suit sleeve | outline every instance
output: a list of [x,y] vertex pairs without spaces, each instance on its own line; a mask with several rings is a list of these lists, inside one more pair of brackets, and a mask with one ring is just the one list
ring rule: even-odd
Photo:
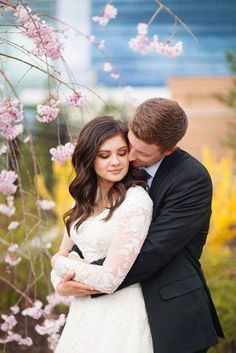
[[[171,185],[167,193],[163,204],[159,212],[153,220],[150,226],[147,237],[139,254],[131,269],[121,285],[118,289],[123,288],[135,283],[145,280],[168,264],[189,242],[206,223],[209,223],[211,212],[212,186],[209,175],[205,172],[195,173],[188,177],[183,175]],[[97,260],[95,264],[101,264],[103,260]]]

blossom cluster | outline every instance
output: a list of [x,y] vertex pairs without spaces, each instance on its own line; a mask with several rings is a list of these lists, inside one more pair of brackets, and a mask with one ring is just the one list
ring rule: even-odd
[[48,303],[44,308],[44,312],[46,315],[50,315],[52,312],[55,306],[60,305],[58,304],[63,304],[67,306],[69,306],[71,302],[72,298],[73,297],[67,296],[60,296],[59,294],[55,293],[51,294],[46,297]]
[[35,328],[36,332],[40,334],[41,335],[48,335],[49,348],[54,351],[58,342],[60,335],[59,337],[59,333],[61,329],[64,325],[66,320],[66,318],[64,314],[61,314],[57,320],[50,319],[46,319],[43,323],[42,325],[36,325]]
[[83,106],[86,102],[86,96],[81,91],[77,90],[74,93],[68,97],[68,104],[75,107],[79,107]]
[[8,196],[7,199],[7,204],[0,204],[0,213],[1,213],[9,217],[12,217],[15,213],[16,210],[14,206],[14,197],[12,196]]
[[[15,139],[17,136],[23,132],[23,125],[19,124],[23,119],[23,108],[22,106],[17,99],[3,99],[5,100],[0,100],[0,134],[9,140]],[[3,146],[2,149],[1,154],[5,152]]]
[[117,8],[110,4],[106,4],[105,9],[104,7],[104,11],[102,15],[103,16],[94,16],[92,17],[93,21],[97,23],[101,26],[106,26],[110,20],[115,18],[117,15]]
[[119,79],[120,76],[117,70],[118,69],[116,69],[112,66],[111,62],[105,62],[103,67],[103,71],[106,72],[110,73],[110,76],[114,79]]
[[53,121],[57,118],[59,111],[59,109],[57,108],[60,103],[60,100],[50,99],[49,105],[41,105],[41,104],[37,106],[37,113],[36,117],[39,122],[48,123]]
[[42,308],[43,304],[40,300],[36,300],[32,306],[27,308],[22,311],[22,315],[25,316],[29,316],[36,320],[40,318],[43,314],[43,312]]
[[3,319],[3,323],[0,326],[1,330],[7,334],[7,336],[3,338],[0,338],[0,344],[5,344],[11,342],[16,342],[20,345],[31,346],[33,343],[32,338],[28,337],[23,338],[20,334],[13,332],[14,327],[16,326],[18,322],[16,319],[15,315],[19,313],[20,309],[17,305],[10,307],[11,311],[11,315],[6,315],[2,314],[1,317]]
[[0,145],[0,156],[6,153],[7,151],[7,146],[5,145]]
[[5,262],[9,264],[11,266],[16,266],[20,263],[22,259],[21,257],[17,257],[17,258],[12,256],[9,254],[8,253],[5,257]]
[[38,334],[43,335],[48,335],[48,344],[50,349],[54,351],[58,342],[60,336],[60,332],[65,323],[65,315],[61,314],[57,319],[48,319],[47,315],[50,315],[53,311],[54,307],[59,304],[63,304],[67,306],[71,303],[72,297],[64,297],[55,293],[47,296],[47,303],[43,309],[43,304],[40,300],[36,300],[31,306],[26,308],[21,311],[20,307],[17,305],[13,305],[10,309],[11,313],[8,315],[3,314],[1,317],[3,319],[3,323],[1,323],[0,328],[5,334],[5,338],[0,338],[0,344],[5,344],[11,342],[16,342],[20,345],[24,345],[29,346],[33,345],[33,340],[29,337],[24,338],[19,334],[13,331],[15,328],[18,322],[15,315],[20,314],[24,316],[28,316],[35,320],[42,319],[43,315],[46,317],[40,324],[36,324],[34,329]]
[[61,164],[70,159],[74,151],[75,146],[71,143],[69,142],[64,145],[60,145],[55,148],[51,148],[50,151],[50,153],[52,156],[51,160]]
[[2,170],[0,174],[0,193],[2,193],[4,195],[8,195],[16,193],[17,187],[14,183],[17,178],[17,174],[13,171]]
[[173,58],[177,56],[182,54],[183,50],[183,43],[180,41],[173,45],[168,41],[164,42],[159,41],[159,39],[157,35],[153,36],[152,40],[147,36],[148,32],[148,25],[144,23],[139,23],[137,27],[138,35],[130,40],[129,43],[130,48],[137,52],[139,52],[143,54],[144,55],[148,54],[152,52],[155,52],[161,55],[167,56]]
[[103,39],[96,43],[96,37],[93,35],[89,35],[91,36],[88,36],[89,41],[96,46],[97,46],[97,48],[101,50],[105,48],[105,40]]
[[42,20],[36,15],[31,15],[31,8],[19,4],[16,8],[14,15],[17,23],[21,24],[23,28],[22,31],[28,38],[32,39],[35,45],[34,54],[40,56],[45,55],[53,60],[58,59],[62,54],[63,46],[59,39],[55,29],[49,26]]
[[[5,262],[11,266],[16,266],[20,263],[22,259],[21,257],[17,257],[16,254],[13,254],[18,250],[19,246],[15,243],[11,243],[8,247],[8,252],[5,257]],[[17,223],[19,222],[14,222]],[[14,223],[13,221],[12,223]]]
[[55,207],[55,202],[51,200],[38,200],[37,203],[39,207],[43,210],[49,210]]

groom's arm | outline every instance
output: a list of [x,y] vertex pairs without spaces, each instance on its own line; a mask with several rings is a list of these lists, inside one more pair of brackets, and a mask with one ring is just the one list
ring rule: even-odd
[[[147,236],[143,246],[135,262],[119,289],[126,287],[135,283],[140,282],[148,278],[168,264],[192,239],[201,228],[206,224],[206,234],[208,231],[208,226],[211,213],[212,183],[207,173],[200,172],[192,173],[186,180],[186,175],[182,177],[172,185],[172,190],[166,195],[164,204],[157,215],[152,222]],[[105,259],[101,259],[93,262],[93,264],[102,265]]]
[[[140,282],[148,278],[168,264],[194,237],[200,229],[206,225],[205,231],[207,234],[211,210],[212,186],[209,176],[205,173],[200,172],[189,176],[187,182],[185,176],[172,185],[173,189],[165,198],[165,203],[156,217],[151,224],[148,234],[140,253],[131,269],[119,289],[126,287],[135,283]],[[92,262],[98,266],[103,264],[104,259]]]

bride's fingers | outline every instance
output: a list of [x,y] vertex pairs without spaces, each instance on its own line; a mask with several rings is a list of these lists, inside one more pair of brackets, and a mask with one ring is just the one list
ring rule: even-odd
[[63,281],[66,282],[72,280],[74,278],[75,274],[74,272],[71,272],[67,274],[63,277]]
[[89,291],[94,291],[95,289],[85,284],[78,282],[75,281],[74,286],[79,289]]

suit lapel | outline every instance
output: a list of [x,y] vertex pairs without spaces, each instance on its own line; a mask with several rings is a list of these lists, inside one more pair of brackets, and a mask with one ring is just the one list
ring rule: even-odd
[[159,190],[160,186],[166,177],[177,161],[185,152],[179,148],[170,155],[164,158],[154,177],[149,193],[151,198],[154,199],[154,196],[158,190]]

